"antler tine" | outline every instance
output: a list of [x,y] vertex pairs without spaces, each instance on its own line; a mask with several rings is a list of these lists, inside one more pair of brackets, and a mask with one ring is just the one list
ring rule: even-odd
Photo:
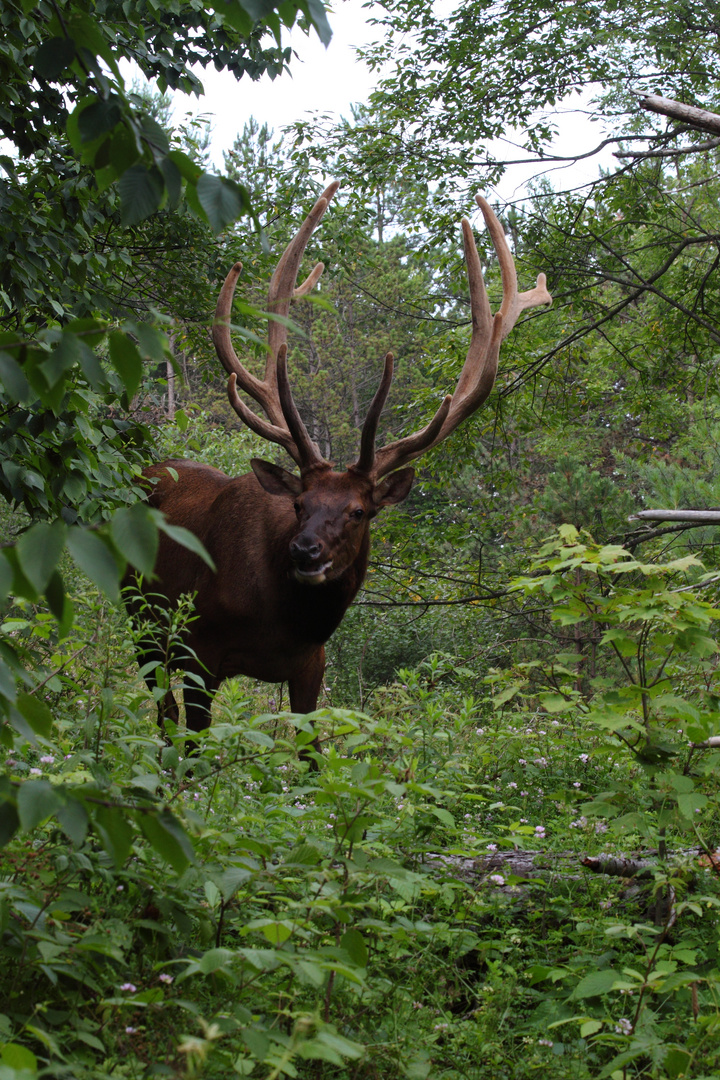
[[247,370],[237,357],[232,344],[230,329],[232,303],[237,281],[242,269],[242,263],[236,262],[227,275],[218,298],[212,330],[212,336],[217,354],[228,374],[235,374],[241,385],[259,404],[264,404],[264,384]]
[[329,467],[329,463],[324,460],[318,447],[310,437],[293,399],[287,371],[287,346],[284,342],[278,350],[277,361],[277,379],[280,403],[284,417],[298,453],[295,459],[302,469],[307,469],[315,465],[323,465]]
[[499,312],[493,318],[484,284],[481,266],[472,230],[466,218],[462,222],[463,236],[471,304],[472,333],[467,356],[453,395],[446,398],[430,424],[423,430],[380,449],[376,454],[372,474],[375,480],[412,460],[449,436],[461,422],[477,410],[490,394],[496,377],[500,345],[512,328],[522,310],[543,304],[552,304],[552,298],[547,290],[545,274],[538,275],[536,289],[518,293],[515,265],[501,225],[486,200],[478,195],[476,199],[490,232],[500,265],[503,288],[503,301]]
[[[281,402],[278,381],[279,352],[287,340],[287,326],[271,318],[268,331],[268,355],[264,380],[257,379],[239,360],[233,348],[230,329],[233,296],[242,265],[239,261],[232,267],[225,280],[218,298],[212,332],[213,339],[219,359],[230,376],[227,389],[228,397],[233,408],[244,423],[264,438],[282,445],[301,468],[316,461],[323,461],[318,449],[307,434],[287,386],[291,407],[287,413]],[[296,288],[297,273],[307,243],[339,186],[336,181],[327,187],[280,258],[270,283],[268,297],[269,312],[287,318],[291,300],[305,296],[315,287],[324,269],[323,262],[317,263],[304,282]],[[239,397],[238,387],[259,403],[267,417],[267,421],[256,415]],[[300,445],[293,441],[299,431]],[[294,430],[288,419],[288,415],[293,416]]]
[[245,424],[263,438],[267,440],[282,445],[301,468],[302,464],[298,450],[288,429],[271,424],[259,417],[249,409],[238,395],[236,387],[237,377],[233,372],[228,381],[227,392],[230,403],[234,410]]
[[394,365],[394,355],[389,351],[385,358],[383,375],[369,408],[364,422],[361,437],[360,455],[357,461],[351,468],[359,472],[370,474],[375,460],[375,440],[380,417],[392,382]]
[[503,317],[503,327],[502,340],[506,337],[514,326],[520,313],[525,309],[544,304],[552,304],[552,298],[546,287],[546,276],[543,272],[537,276],[535,289],[518,293],[517,275],[513,258],[508,246],[505,234],[496,216],[485,199],[477,193],[476,201],[481,210],[492,239],[500,265],[503,290],[503,300],[500,311]]
[[[332,182],[321,195],[280,258],[271,280],[268,292],[268,309],[271,313],[286,318],[289,313],[291,300],[305,296],[316,284],[324,269],[324,264],[318,262],[302,285],[296,288],[296,281],[300,263],[310,236],[319,223],[330,201],[339,187],[339,182]],[[277,371],[276,360],[280,346],[287,341],[287,326],[271,317],[268,332],[269,351],[266,365],[265,382],[275,388]]]

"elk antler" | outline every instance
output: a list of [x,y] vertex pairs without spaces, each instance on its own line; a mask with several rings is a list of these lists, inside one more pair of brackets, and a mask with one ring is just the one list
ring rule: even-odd
[[[471,302],[472,332],[467,356],[454,393],[445,398],[430,423],[422,430],[389,444],[374,452],[366,444],[370,438],[374,441],[375,432],[387,391],[381,396],[379,390],[372,404],[363,431],[360,458],[353,468],[366,472],[375,481],[419,456],[445,439],[488,398],[495,382],[500,345],[512,329],[520,313],[527,308],[553,303],[547,288],[545,274],[538,274],[536,288],[518,294],[516,269],[502,227],[486,200],[477,194],[476,200],[482,212],[499,260],[503,290],[503,301],[496,315],[492,315],[484,284],[481,265],[471,227],[466,218],[462,220],[464,246]],[[372,415],[372,436],[365,434]]]
[[[228,273],[218,299],[212,333],[217,355],[230,376],[227,389],[231,405],[245,424],[262,437],[283,446],[302,470],[318,464],[326,464],[317,446],[310,438],[293,402],[286,371],[287,327],[284,321],[288,318],[291,301],[307,295],[317,283],[325,266],[319,262],[300,286],[295,286],[300,264],[308,241],[339,186],[337,181],[326,188],[281,256],[271,280],[268,293],[268,310],[270,314],[268,333],[268,353],[264,380],[257,379],[239,360],[232,346],[230,331],[232,300],[242,265],[237,262]],[[267,415],[267,421],[257,415],[238,396],[238,387],[255,400]]]

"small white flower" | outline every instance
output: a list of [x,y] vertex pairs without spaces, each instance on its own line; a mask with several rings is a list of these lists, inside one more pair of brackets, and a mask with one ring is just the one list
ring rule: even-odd
[[50,765],[53,764],[55,759],[53,755],[45,755],[40,758],[41,765],[42,764]]
[[541,838],[545,836],[545,827],[541,825],[537,825],[534,830],[537,836]]
[[135,985],[129,982],[126,982],[119,987],[121,991],[133,993],[136,992],[137,988]]
[[163,972],[158,977],[160,981],[166,984],[171,984],[174,980],[173,976],[167,973]]
[[136,1028],[132,1026],[127,1026],[124,1031],[128,1034],[134,1034],[137,1032],[137,1028]]
[[490,843],[486,845],[488,851],[494,852],[497,851],[497,844],[493,843]]
[[29,770],[30,775],[42,775],[42,770],[34,767]]
[[494,874],[490,876],[489,880],[494,884],[501,886],[505,884],[505,880],[503,876],[499,874]]

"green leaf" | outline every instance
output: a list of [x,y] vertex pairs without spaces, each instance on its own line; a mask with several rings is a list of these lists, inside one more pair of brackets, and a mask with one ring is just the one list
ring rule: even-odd
[[573,991],[571,998],[580,999],[599,996],[610,991],[614,985],[622,977],[611,968],[593,971],[583,978]]
[[677,798],[678,808],[682,817],[688,820],[696,820],[698,816],[698,811],[702,811],[708,804],[708,796],[700,793],[691,793],[689,794],[678,794]]
[[17,803],[16,790],[7,776],[0,776],[0,847],[4,846],[12,839],[19,827],[19,817],[17,811]]
[[167,155],[167,159],[175,165],[184,180],[194,187],[202,174],[202,170],[198,164],[186,154],[179,150],[173,150]]
[[158,545],[158,531],[152,515],[144,504],[140,503],[117,511],[111,521],[111,532],[113,540],[118,549],[130,564],[146,576],[150,576],[154,568]]
[[260,928],[263,934],[272,945],[277,946],[283,945],[291,936],[293,932],[293,925],[287,921],[270,921],[263,924]]
[[332,37],[332,30],[328,21],[324,0],[306,0],[300,5],[302,10],[306,10],[309,18],[315,28],[322,43],[327,47]]
[[366,943],[360,931],[354,928],[349,928],[342,936],[340,942],[341,947],[347,952],[352,962],[359,967],[366,968],[368,960],[368,951]]
[[60,340],[47,359],[39,364],[40,369],[45,377],[49,390],[53,389],[67,371],[81,360],[81,343],[79,338],[71,332],[64,331]]
[[145,837],[162,858],[179,874],[183,872],[191,861],[194,861],[194,851],[191,841],[177,819],[167,809],[157,813],[142,812],[138,814],[138,822]]
[[67,548],[76,564],[105,595],[115,602],[119,599],[119,583],[120,571],[116,560],[109,548],[95,532],[79,527],[72,527],[67,533]]
[[83,843],[87,835],[89,824],[88,814],[83,803],[65,791],[65,803],[55,813],[62,829],[74,844],[79,848]]
[[113,331],[109,337],[109,344],[110,358],[124,385],[129,399],[133,398],[139,387],[142,378],[143,366],[142,359],[136,346],[127,335],[119,331]]
[[164,179],[158,168],[154,166],[149,168],[143,164],[138,163],[133,165],[122,174],[118,183],[118,188],[121,201],[121,223],[126,226],[134,225],[146,219],[159,208],[164,194]]
[[138,340],[138,347],[141,354],[145,358],[158,363],[164,362],[170,356],[167,337],[161,330],[144,322],[126,324],[128,328]]
[[4,602],[9,594],[12,587],[13,577],[13,570],[11,564],[0,549],[0,605]]
[[104,847],[118,869],[124,864],[131,851],[134,833],[126,817],[126,811],[119,807],[100,807],[95,811],[94,820],[94,825]]
[[25,1080],[38,1072],[38,1060],[32,1051],[23,1045],[12,1043],[0,1044],[0,1063],[9,1069],[13,1070],[14,1075],[12,1080]]
[[177,165],[167,156],[161,161],[159,166],[163,176],[168,196],[169,208],[175,210],[179,204],[182,191],[182,177]]
[[208,951],[201,957],[198,963],[198,970],[204,974],[210,974],[223,968],[234,959],[236,954],[231,950],[224,948],[216,948]]
[[21,536],[16,545],[15,549],[21,570],[32,586],[39,592],[44,591],[56,567],[65,544],[66,528],[63,522],[57,520],[51,524],[41,523],[34,525]]
[[31,396],[31,390],[27,380],[20,366],[15,359],[6,352],[0,352],[0,381],[9,397],[20,403],[26,403]]
[[47,705],[37,697],[35,693],[28,693],[22,692],[17,694],[16,705],[19,711],[25,718],[33,731],[44,739],[50,738],[53,727],[54,716]]
[[26,781],[22,783],[18,792],[17,803],[19,818],[22,829],[27,832],[54,814],[62,806],[62,799],[60,793],[45,779],[35,781]]
[[215,232],[220,232],[249,210],[247,195],[239,185],[214,174],[203,173],[197,181],[197,196],[207,220]]
[[72,63],[76,55],[74,42],[64,37],[55,37],[42,43],[36,51],[33,64],[34,71],[38,76],[47,81],[54,81]]
[[99,99],[88,104],[78,116],[78,129],[82,143],[89,143],[103,135],[108,133],[118,124],[122,117],[120,102],[117,97],[112,96],[106,99]]

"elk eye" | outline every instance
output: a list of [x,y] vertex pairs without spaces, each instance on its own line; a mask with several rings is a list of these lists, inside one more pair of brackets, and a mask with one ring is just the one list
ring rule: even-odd
[[352,512],[351,517],[356,520],[360,520],[364,515],[364,509],[358,508]]
[[302,507],[300,503],[301,502],[295,501],[293,505],[294,505],[294,509],[297,515],[299,516],[301,512],[302,508]]

